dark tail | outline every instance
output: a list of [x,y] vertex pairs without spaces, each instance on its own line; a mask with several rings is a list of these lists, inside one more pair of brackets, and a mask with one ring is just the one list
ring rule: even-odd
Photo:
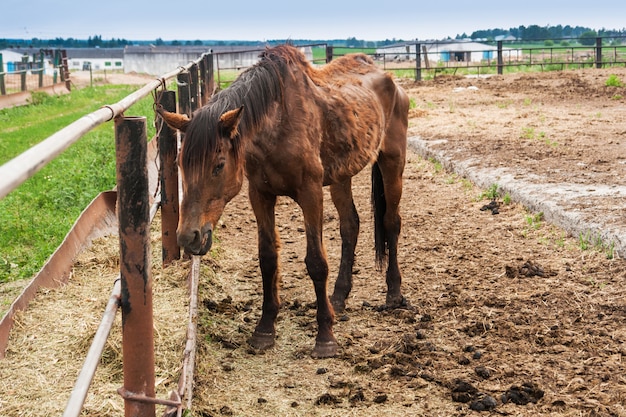
[[386,210],[386,204],[383,180],[381,171],[377,162],[372,165],[372,188],[371,201],[373,213],[375,229],[374,233],[375,241],[376,265],[381,270],[387,256],[387,245],[388,237],[384,225],[384,218]]

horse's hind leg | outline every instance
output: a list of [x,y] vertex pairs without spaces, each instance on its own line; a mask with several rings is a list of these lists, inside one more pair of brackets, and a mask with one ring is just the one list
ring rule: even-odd
[[352,272],[355,255],[355,249],[357,242],[359,231],[359,216],[353,201],[351,186],[351,180],[348,180],[343,183],[330,185],[330,191],[333,202],[337,209],[340,222],[340,231],[342,242],[341,260],[338,275],[331,300],[333,306],[336,313],[344,311],[345,307],[345,301],[349,294],[352,288]]
[[399,307],[407,303],[401,292],[401,274],[398,262],[398,243],[401,226],[401,217],[399,211],[399,205],[402,193],[402,174],[404,166],[404,155],[400,158],[396,157],[390,158],[382,152],[377,162],[381,172],[384,186],[384,194],[386,207],[383,219],[384,232],[386,240],[388,265],[386,273],[387,292],[386,303],[387,307]]
[[263,296],[262,315],[248,344],[258,349],[267,349],[273,346],[275,337],[275,322],[279,311],[278,276],[278,259],[279,239],[275,227],[275,212],[276,196],[263,194],[250,187],[249,195],[252,207],[257,221],[258,233],[258,252],[263,284]]

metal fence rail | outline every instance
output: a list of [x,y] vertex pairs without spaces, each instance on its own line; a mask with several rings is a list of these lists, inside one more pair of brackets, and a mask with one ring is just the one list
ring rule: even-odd
[[[118,177],[117,208],[119,223],[121,265],[132,265],[131,270],[121,267],[119,281],[114,286],[100,325],[88,353],[65,410],[64,417],[79,416],[118,306],[122,308],[124,386],[117,391],[124,399],[126,415],[153,417],[155,412],[154,404],[163,404],[170,407],[168,415],[182,415],[183,399],[187,395],[186,402],[190,407],[196,338],[195,325],[197,314],[197,295],[199,260],[193,259],[190,275],[190,306],[188,330],[178,391],[169,400],[154,398],[154,360],[145,349],[154,349],[152,341],[152,304],[140,305],[135,301],[151,298],[150,273],[146,272],[147,276],[134,276],[135,271],[149,271],[149,241],[146,230],[159,205],[178,204],[176,199],[157,200],[148,211],[150,182],[147,171],[149,152],[146,147],[145,118],[124,117],[123,113],[135,103],[160,88],[164,89],[166,80],[179,77],[179,108],[194,109],[206,103],[213,89],[213,56],[205,54],[197,60],[164,75],[116,103],[102,108],[81,118],[0,167],[0,199],[20,185],[89,131],[104,123],[115,119]],[[25,308],[36,293],[35,288],[25,292],[16,300],[0,323],[1,333],[0,347],[4,347],[16,312]],[[175,242],[167,249],[164,241],[163,262],[172,260],[180,250]],[[176,224],[170,225],[167,234],[175,235]],[[161,193],[165,193],[165,182],[161,181]],[[36,276],[29,286],[38,285]],[[0,358],[4,357],[4,348],[1,349]],[[173,194],[169,188],[166,195]],[[181,84],[181,79],[189,80]]]

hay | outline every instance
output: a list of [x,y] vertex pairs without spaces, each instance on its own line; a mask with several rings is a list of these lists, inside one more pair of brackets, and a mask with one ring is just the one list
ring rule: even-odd
[[[119,242],[117,236],[98,239],[77,258],[69,284],[57,289],[42,289],[27,311],[17,314],[5,358],[0,364],[0,416],[46,416],[62,414],[86,355],[99,324],[114,283],[119,275]],[[156,393],[157,398],[168,398],[170,390],[177,390],[188,319],[187,262],[181,261],[161,269],[160,219],[157,215],[151,233],[154,319],[155,367]],[[117,389],[123,386],[122,361],[121,313],[118,313],[83,408],[83,415],[98,416],[122,415],[124,407],[123,400],[117,393]],[[156,412],[163,412],[159,405]]]

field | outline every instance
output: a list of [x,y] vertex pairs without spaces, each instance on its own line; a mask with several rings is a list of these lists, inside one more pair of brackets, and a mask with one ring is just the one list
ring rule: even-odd
[[[483,414],[573,416],[626,416],[626,289],[626,265],[610,241],[598,237],[573,235],[549,223],[541,213],[530,211],[497,191],[476,187],[464,178],[443,169],[440,161],[424,159],[411,149],[405,171],[400,258],[408,307],[389,311],[381,308],[385,298],[384,275],[374,268],[367,171],[354,181],[355,200],[361,216],[361,231],[355,267],[355,287],[334,329],[341,348],[337,359],[314,360],[309,357],[315,331],[312,286],[303,263],[305,251],[300,209],[287,199],[278,200],[277,221],[282,241],[282,300],[276,347],[266,352],[254,352],[246,343],[260,314],[261,293],[256,244],[255,220],[243,191],[224,211],[215,251],[203,259],[199,327],[201,338],[197,360],[193,416],[397,416],[459,416]],[[555,197],[553,185],[581,191],[578,199],[564,193],[565,208],[582,212],[591,206],[597,218],[613,219],[612,228],[623,231],[625,194],[594,195],[593,190],[607,187],[619,191],[626,185],[625,88],[605,86],[611,73],[626,81],[625,68],[557,73],[510,74],[482,79],[443,77],[419,83],[402,81],[413,101],[409,136],[418,137],[432,149],[472,169],[489,170],[545,185],[544,197]],[[117,266],[113,255],[99,255],[97,248],[77,267],[76,276],[84,277],[83,266],[90,274],[59,291],[45,292],[34,310],[21,316],[8,357],[0,370],[0,392],[10,393],[13,403],[0,402],[0,412],[42,404],[28,416],[58,414],[41,396],[42,385],[53,398],[66,398],[85,346],[51,324],[49,333],[33,335],[28,324],[41,320],[43,307],[69,300],[68,306],[95,307],[106,299]],[[108,383],[103,400],[90,396],[86,415],[119,414],[121,401],[110,388],[121,386],[118,364],[119,346],[112,340],[97,379]],[[339,259],[340,243],[336,213],[329,198],[325,208],[325,242],[330,261],[332,286]],[[164,312],[165,319],[155,321],[159,350],[183,345]],[[89,318],[64,316],[63,325],[80,333],[83,341],[96,328],[99,312],[94,308]],[[158,396],[165,397],[176,381],[176,360],[158,376]],[[40,351],[39,342],[59,348],[46,362],[40,355],[29,361],[27,355]],[[50,380],[22,371],[25,363],[35,363]],[[101,282],[102,289],[85,294],[84,287]],[[485,208],[494,196],[499,214]],[[168,287],[173,282],[159,274],[158,281]],[[43,369],[64,369],[65,377]],[[177,274],[188,266],[181,261]],[[166,309],[166,296],[158,303]],[[72,355],[63,354],[72,345]]]

